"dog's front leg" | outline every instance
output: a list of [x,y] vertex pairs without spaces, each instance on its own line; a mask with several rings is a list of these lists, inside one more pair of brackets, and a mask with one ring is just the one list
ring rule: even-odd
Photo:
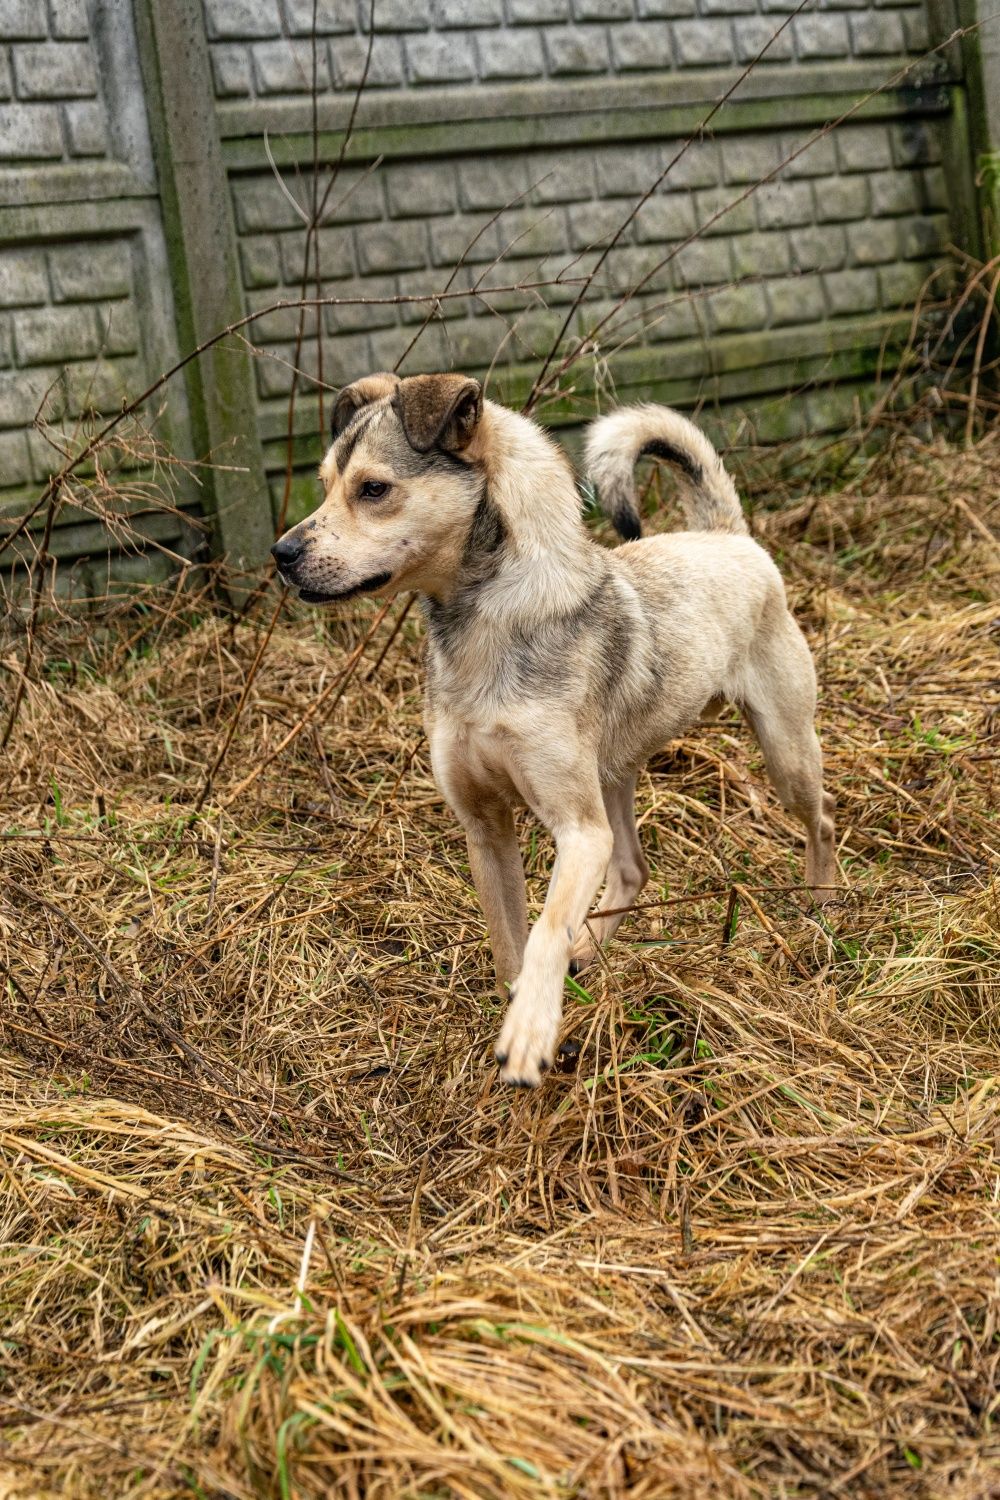
[[507,987],[520,972],[528,933],[527,904],[523,865],[509,800],[497,792],[497,775],[487,773],[470,748],[468,734],[457,730],[447,719],[429,714],[427,722],[433,770],[438,786],[465,829],[472,877],[486,918],[499,989]]
[[481,801],[475,810],[464,806],[460,813],[466,833],[471,872],[486,918],[494,960],[497,985],[501,991],[514,981],[521,968],[528,934],[527,905],[523,865],[510,808],[504,805]]
[[597,786],[594,797],[582,813],[550,822],[556,844],[557,858],[543,910],[529,935],[521,969],[495,1050],[505,1082],[534,1087],[553,1060],[561,1020],[563,985],[576,939],[608,866],[614,840]]

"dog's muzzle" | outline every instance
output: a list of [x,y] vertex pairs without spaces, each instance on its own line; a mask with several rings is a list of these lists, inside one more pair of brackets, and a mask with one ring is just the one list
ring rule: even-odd
[[295,565],[304,551],[304,540],[291,532],[279,539],[270,549],[283,582],[288,586],[297,587],[295,577]]
[[301,585],[297,585],[300,599],[306,603],[319,604],[338,602],[375,591],[391,581],[392,573],[384,572],[372,576],[343,589],[331,592],[311,590]]
[[303,602],[315,604],[330,603],[377,590],[391,581],[392,572],[381,572],[341,589],[321,590],[310,588],[300,575],[299,565],[307,546],[305,541],[290,531],[270,548],[281,580],[287,587],[296,589]]

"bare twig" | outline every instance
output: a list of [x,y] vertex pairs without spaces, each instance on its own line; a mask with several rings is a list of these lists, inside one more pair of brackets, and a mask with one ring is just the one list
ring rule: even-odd
[[352,677],[365,648],[391,607],[393,601],[391,597],[377,613],[367,631],[344,665],[331,681],[313,701],[275,748],[260,760],[254,768],[220,804],[223,809],[229,807],[242,796],[272,762],[288,748],[314,718],[336,689],[331,705],[335,706]]
[[617,315],[653,278],[716,223],[773,180],[809,148],[847,122],[875,97],[897,85],[929,56],[953,45],[957,40],[977,30],[982,23],[978,22],[969,27],[956,29],[952,34],[922,57],[913,59],[902,66],[875,88],[870,90],[851,106],[811,135],[775,167],[714,213],[694,231],[670,250],[622,294],[614,306],[595,323],[584,336],[577,340],[552,373],[546,377],[544,372],[551,368],[554,351],[547,360],[543,372],[534,383],[525,407],[525,411],[531,412],[541,399],[593,344],[597,336]]
[[696,128],[681,145],[663,170],[636,202],[601,252],[573,301],[533,383],[524,407],[526,414],[532,411],[546,385],[545,377],[580,306],[584,300],[598,272],[611,252],[645,205],[696,141],[702,137],[715,116],[741,87],[773,44],[795,17],[809,4],[811,0],[800,0],[794,10],[790,12],[732,84],[712,107]]

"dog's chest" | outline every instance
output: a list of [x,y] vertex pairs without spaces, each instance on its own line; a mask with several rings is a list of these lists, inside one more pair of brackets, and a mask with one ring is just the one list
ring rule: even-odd
[[489,734],[502,729],[505,712],[510,700],[512,687],[509,651],[486,631],[476,628],[468,632],[461,642],[452,642],[444,647],[432,641],[426,657],[428,700],[436,713],[444,713],[480,732]]

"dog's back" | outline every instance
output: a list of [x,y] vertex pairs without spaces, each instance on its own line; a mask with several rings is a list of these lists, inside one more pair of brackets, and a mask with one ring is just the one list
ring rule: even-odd
[[[722,700],[747,705],[753,701],[762,663],[773,678],[788,659],[807,699],[811,695],[812,667],[800,633],[788,610],[783,580],[771,556],[750,536],[735,486],[709,439],[684,416],[666,407],[648,404],[626,407],[597,420],[588,431],[585,450],[589,474],[605,510],[627,543],[607,554],[610,571],[635,592],[644,629],[634,633],[631,653],[650,667],[657,656],[666,691],[640,702],[638,695],[620,706],[608,703],[608,719],[618,719],[606,731],[604,755],[612,758],[615,743],[647,745],[646,754],[698,718],[706,704]],[[633,477],[634,465],[642,455],[661,458],[676,470],[687,529],[642,538]]]

